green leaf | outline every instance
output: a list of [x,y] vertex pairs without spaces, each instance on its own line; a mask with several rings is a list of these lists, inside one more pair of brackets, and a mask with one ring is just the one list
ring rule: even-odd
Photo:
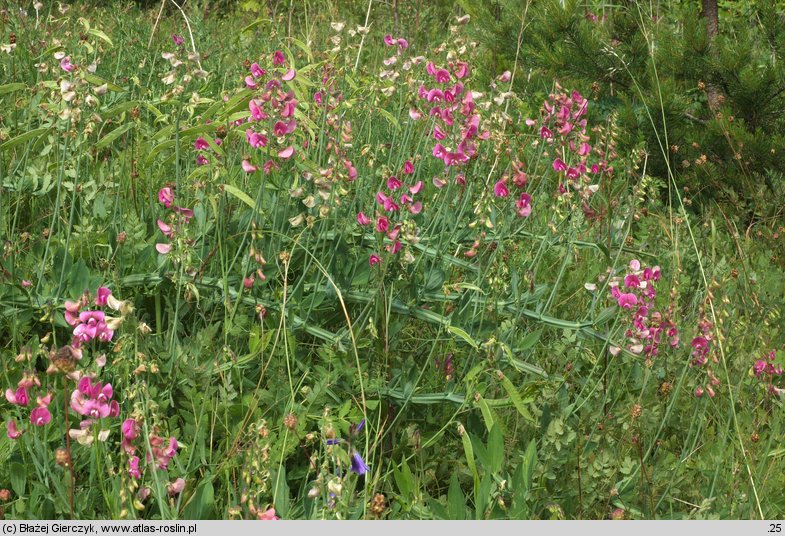
[[28,467],[20,463],[16,462],[11,464],[10,469],[10,476],[11,486],[16,495],[21,497],[25,495],[26,479]]
[[475,350],[479,348],[478,343],[464,330],[456,326],[447,326],[448,331],[462,339],[475,349]]
[[489,434],[488,444],[487,448],[489,460],[489,465],[488,469],[493,473],[499,473],[501,470],[503,465],[505,452],[504,439],[500,426],[494,426],[491,430]]
[[114,47],[114,43],[103,31],[91,28],[87,30],[87,34],[91,35],[100,39],[106,42],[112,47]]
[[462,444],[464,449],[464,453],[470,470],[474,477],[475,481],[479,481],[479,477],[474,457],[474,451],[469,434],[465,431],[461,424],[461,430],[463,430],[461,437]]
[[44,127],[32,130],[26,132],[7,141],[0,145],[0,151],[5,151],[13,147],[43,135],[49,131],[51,127]]
[[188,503],[186,505],[183,511],[183,519],[201,520],[210,519],[214,516],[214,488],[212,482],[213,477],[211,475],[206,477],[202,481]]
[[497,375],[501,376],[501,382],[504,389],[507,393],[511,401],[520,415],[529,422],[535,422],[534,418],[526,407],[516,387],[512,384],[511,380],[500,371],[497,371]]
[[27,87],[25,84],[16,82],[18,83],[12,83],[0,85],[0,95],[2,95],[22,90]]
[[448,488],[447,502],[449,519],[454,520],[466,520],[466,509],[465,498],[458,479],[457,473],[453,471],[451,476],[449,490]]
[[99,149],[103,148],[107,146],[113,142],[125,133],[131,129],[135,127],[135,123],[129,122],[115,129],[111,132],[105,136],[97,143],[96,143],[95,147]]
[[[252,209],[256,209],[256,204],[254,200],[247,194],[238,188],[229,184],[223,184],[222,186],[225,192],[230,194],[238,199],[244,203]],[[263,213],[261,209],[257,210],[261,214]]]
[[289,489],[286,478],[286,471],[284,467],[281,467],[280,472],[273,473],[272,480],[274,486],[273,493],[273,498],[274,506],[278,515],[283,518],[286,518],[289,512],[290,504]]
[[529,349],[533,347],[539,340],[542,334],[543,330],[541,327],[541,329],[534,331],[528,333],[521,342],[520,346],[516,350],[520,351],[524,351]]

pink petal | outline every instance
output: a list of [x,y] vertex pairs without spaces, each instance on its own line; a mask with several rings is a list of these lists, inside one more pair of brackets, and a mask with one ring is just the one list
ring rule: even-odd
[[172,245],[163,243],[157,243],[155,247],[158,252],[163,255],[167,254],[171,251]]
[[282,150],[278,153],[278,156],[283,159],[289,159],[294,153],[294,147],[292,146],[288,146],[288,147]]

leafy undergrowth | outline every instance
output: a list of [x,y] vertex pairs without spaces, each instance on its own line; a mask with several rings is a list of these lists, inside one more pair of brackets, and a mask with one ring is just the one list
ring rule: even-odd
[[617,155],[615,116],[596,113],[590,100],[568,88],[520,84],[524,60],[488,79],[477,74],[476,45],[467,38],[468,17],[452,17],[438,42],[344,21],[329,9],[257,19],[241,12],[222,18],[203,13],[143,12],[128,8],[69,10],[37,4],[38,9],[3,11],[0,99],[0,227],[4,240],[0,269],[0,354],[7,433],[0,438],[0,513],[9,518],[451,518],[779,518],[783,516],[782,381],[782,230],[763,222],[741,232],[725,214],[688,213],[672,178],[647,175],[647,150]]

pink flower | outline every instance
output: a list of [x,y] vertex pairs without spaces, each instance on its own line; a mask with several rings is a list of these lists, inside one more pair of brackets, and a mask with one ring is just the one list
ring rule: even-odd
[[414,185],[409,187],[409,190],[412,195],[414,195],[420,192],[423,186],[423,181],[419,181]]
[[280,78],[284,81],[290,81],[296,78],[296,72],[294,69],[290,69]]
[[97,290],[97,295],[94,303],[98,306],[106,306],[108,297],[111,295],[111,290],[106,287],[99,287]]
[[419,201],[418,201],[414,203],[409,207],[409,212],[414,215],[415,215],[419,214],[422,210],[423,206],[421,202]]
[[505,70],[497,79],[501,82],[506,83],[510,81],[511,79],[511,73],[509,70]]
[[129,474],[132,478],[137,479],[141,479],[141,473],[139,469],[139,463],[140,461],[138,456],[132,456],[129,460]]
[[357,215],[356,219],[359,225],[365,226],[366,225],[370,224],[371,222],[370,218],[363,213],[365,212],[359,212]]
[[521,193],[519,199],[515,202],[518,215],[522,217],[528,217],[531,213],[532,209],[531,204],[531,198],[530,194],[526,193]]
[[158,219],[157,224],[162,233],[169,238],[173,238],[174,232],[171,226],[162,221],[163,220]]
[[385,35],[384,40],[385,45],[389,46],[393,46],[396,44],[395,40],[392,36],[392,35],[387,34],[389,35]]
[[273,132],[278,138],[291,133],[297,128],[297,121],[293,119],[285,123],[281,121],[277,121],[273,127]]
[[132,443],[138,436],[140,431],[139,426],[136,420],[132,418],[129,418],[124,421],[121,426],[121,432],[123,437],[121,441],[121,446],[128,455],[135,453],[135,448]]
[[246,173],[251,173],[256,172],[258,168],[250,163],[248,160],[244,159],[241,163],[242,170]]
[[172,37],[171,35],[173,41],[176,46],[182,46],[184,43],[184,38],[176,34],[172,34]]
[[259,63],[253,63],[250,67],[250,71],[253,76],[257,78],[264,76],[266,74],[265,70],[261,68],[258,64]]
[[592,149],[592,148],[588,143],[584,142],[580,145],[578,152],[579,155],[584,157],[589,155]]
[[251,117],[256,121],[261,121],[268,118],[268,116],[254,99],[249,100],[249,109],[251,113]]
[[638,304],[638,300],[636,295],[632,293],[620,293],[617,299],[618,305],[623,308],[631,309]]
[[263,135],[256,132],[251,129],[246,129],[246,137],[247,141],[251,147],[256,148],[263,147],[267,145],[268,139]]
[[158,198],[160,203],[164,204],[165,208],[170,208],[173,202],[174,196],[172,189],[169,187],[165,187],[160,189],[158,193]]
[[6,389],[5,393],[5,397],[10,404],[21,406],[27,406],[29,402],[29,396],[26,387],[20,385],[15,392],[10,388]]
[[155,248],[160,254],[164,255],[168,254],[171,250],[172,249],[172,245],[171,244],[161,243],[157,243],[155,247]]
[[403,38],[398,38],[397,41],[398,46],[400,50],[404,50],[408,48],[409,44],[407,40]]
[[205,150],[209,148],[209,144],[203,137],[199,137],[195,140],[194,144],[194,148],[197,150]]
[[469,72],[469,68],[468,63],[464,62],[458,62],[455,69],[454,73],[457,79],[462,79],[467,76],[468,76]]
[[50,422],[52,417],[47,407],[38,407],[33,409],[31,413],[30,418],[31,423],[37,426],[44,426]]
[[293,146],[289,146],[284,149],[280,151],[279,150],[278,156],[282,159],[289,159],[294,153],[294,148]]
[[202,166],[209,164],[209,159],[208,159],[201,153],[197,155],[197,165]]
[[504,179],[501,179],[495,183],[494,188],[494,192],[495,196],[503,198],[509,196],[509,190],[506,185]]
[[389,228],[389,221],[386,217],[382,216],[377,218],[376,227],[376,231],[382,233],[382,232],[386,232]]
[[111,384],[104,385],[100,382],[93,384],[88,376],[83,376],[78,384],[78,388],[72,392],[70,402],[70,407],[78,414],[94,419],[110,417],[115,417],[119,415],[119,405],[116,400],[111,400],[113,394],[113,390]]
[[60,67],[65,71],[70,73],[76,69],[76,66],[71,63],[70,56],[66,56],[61,59],[60,63]]
[[257,520],[278,520],[280,519],[276,514],[275,508],[271,508],[263,512],[257,513]]
[[30,288],[32,285],[32,281],[28,280],[22,280],[21,283],[22,287],[25,288]]
[[185,486],[185,480],[181,478],[177,478],[175,481],[167,485],[167,493],[171,496],[175,496],[181,493]]
[[273,55],[273,65],[276,66],[283,65],[286,61],[285,57],[282,51],[278,50],[276,50]]
[[381,263],[381,261],[380,257],[376,254],[372,254],[369,258],[369,262],[370,266],[374,266]]
[[566,165],[562,160],[561,158],[556,158],[553,162],[553,170],[559,172],[567,170],[567,166]]
[[7,430],[7,437],[12,440],[19,438],[23,433],[17,429],[17,425],[15,420],[11,419],[6,422]]
[[403,167],[402,174],[406,175],[413,174],[414,172],[414,166],[410,160],[406,160]]
[[393,191],[396,190],[402,186],[402,185],[401,181],[394,176],[392,176],[388,178],[387,185],[388,189]]
[[412,120],[416,121],[422,118],[422,113],[420,112],[414,108],[410,108],[409,112],[409,116]]

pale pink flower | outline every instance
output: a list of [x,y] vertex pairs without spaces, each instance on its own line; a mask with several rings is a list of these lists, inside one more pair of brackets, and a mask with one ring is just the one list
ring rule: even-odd
[[532,209],[531,204],[531,198],[530,194],[526,193],[522,193],[519,198],[516,202],[516,206],[518,215],[522,217],[528,217],[531,213]]
[[172,249],[172,245],[171,244],[161,243],[157,243],[155,247],[159,254],[165,255],[168,254],[171,250]]
[[7,437],[12,440],[18,439],[23,433],[17,429],[17,425],[15,420],[11,419],[6,422],[7,430]]
[[362,212],[358,212],[356,219],[359,225],[365,226],[371,223],[371,219]]
[[164,222],[158,218],[157,223],[157,224],[162,233],[169,238],[171,238],[174,236],[174,232],[172,227]]
[[296,71],[293,69],[289,69],[287,72],[282,75],[281,79],[284,81],[290,81],[296,78]]
[[509,196],[509,191],[503,178],[495,183],[494,188],[494,195],[497,197],[501,197],[503,198]]
[[294,148],[293,146],[289,146],[284,149],[280,151],[279,150],[278,156],[282,159],[289,159],[294,153]]
[[250,163],[248,160],[244,159],[241,163],[242,170],[246,173],[251,173],[256,172],[258,168]]
[[169,187],[164,187],[159,190],[158,195],[159,202],[163,203],[166,208],[170,208],[173,202],[174,196],[172,189]]
[[106,287],[99,287],[97,290],[97,296],[96,294],[95,304],[98,306],[106,306],[108,297],[111,295],[111,290]]

